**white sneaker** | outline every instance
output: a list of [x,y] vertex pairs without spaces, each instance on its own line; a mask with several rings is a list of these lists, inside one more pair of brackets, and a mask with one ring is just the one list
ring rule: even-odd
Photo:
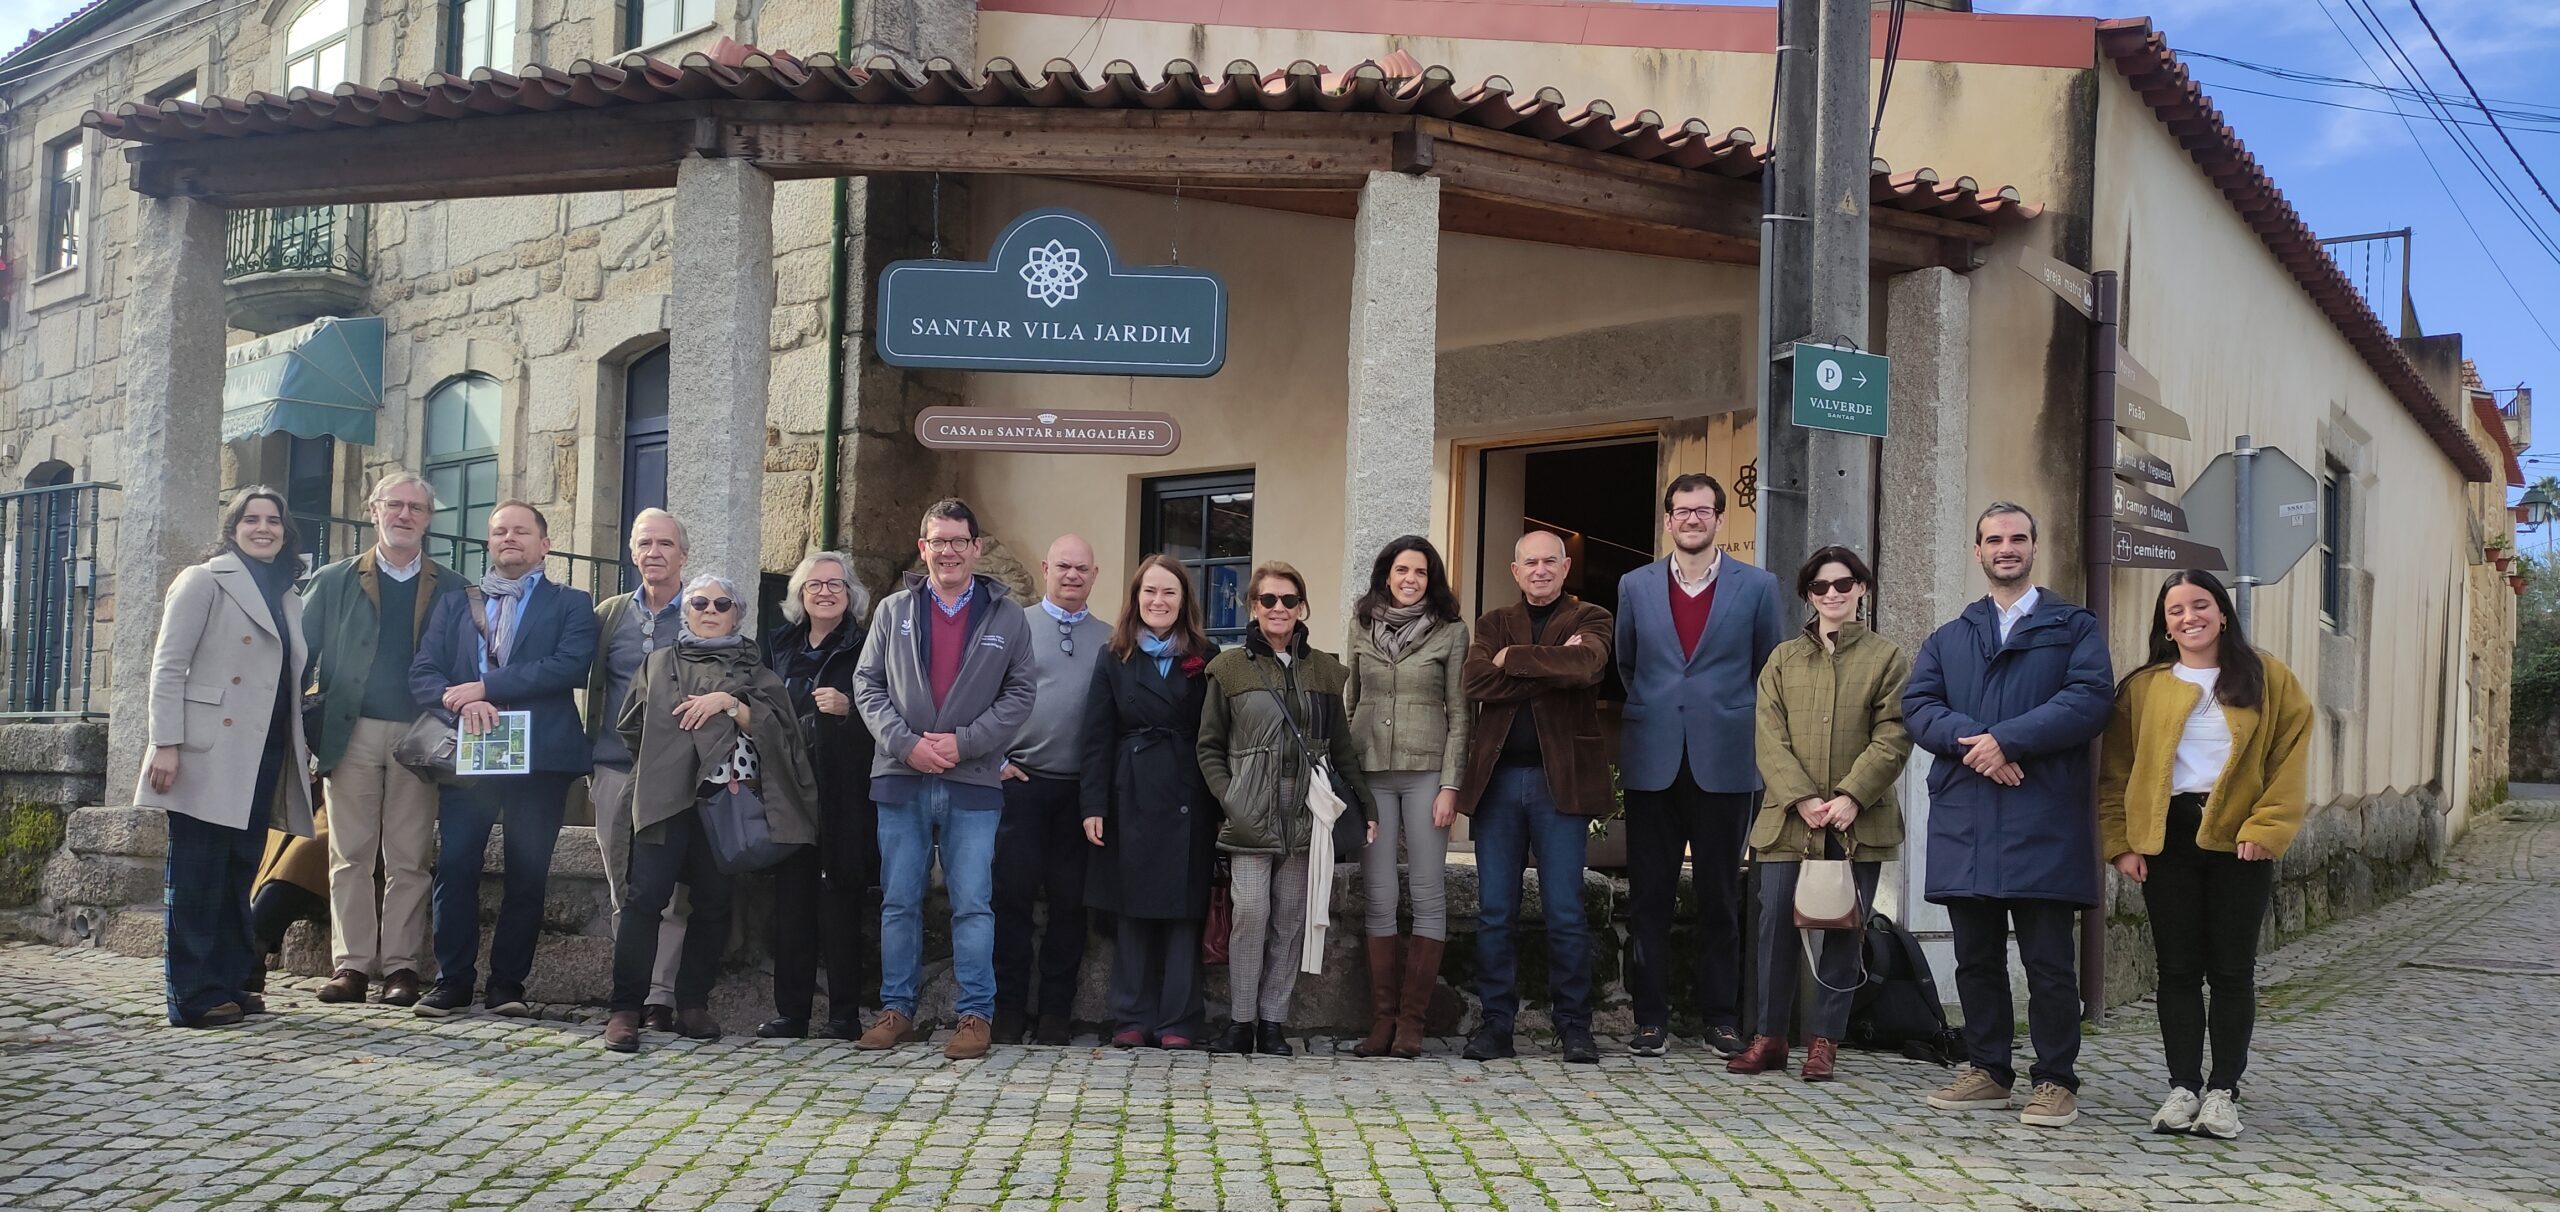
[[2192,1124],[2192,1131],[2197,1134],[2224,1140],[2236,1139],[2242,1134],[2243,1126],[2236,1107],[2236,1097],[2231,1091],[2212,1089],[2204,1095],[2201,1106]]
[[2187,1134],[2194,1128],[2201,1101],[2197,1094],[2183,1088],[2173,1088],[2151,1120],[2152,1131],[2161,1134]]

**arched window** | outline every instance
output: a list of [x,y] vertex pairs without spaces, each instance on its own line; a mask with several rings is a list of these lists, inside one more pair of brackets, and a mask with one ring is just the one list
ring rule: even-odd
[[625,373],[624,460],[621,515],[625,588],[637,586],[636,569],[628,566],[628,541],[632,520],[641,509],[666,506],[668,423],[669,347],[662,345],[632,360]]
[[287,54],[286,87],[304,87],[323,92],[349,79],[349,44],[355,0],[316,0],[289,25],[286,40]]
[[475,580],[485,570],[487,521],[498,496],[496,447],[500,424],[500,383],[485,374],[470,373],[445,381],[427,396],[423,469],[439,505],[430,529],[430,547],[445,563]]

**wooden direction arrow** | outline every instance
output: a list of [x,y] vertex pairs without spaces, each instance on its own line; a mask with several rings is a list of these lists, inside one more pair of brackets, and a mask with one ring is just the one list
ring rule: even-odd
[[2182,539],[2119,525],[2115,528],[2112,542],[2114,566],[2122,568],[2177,569],[2193,568],[2220,569],[2226,565],[2220,549]]
[[2129,525],[2182,533],[2190,529],[2185,509],[2150,494],[2139,487],[2120,478],[2113,483],[2115,521]]
[[2190,432],[2185,418],[2161,403],[2162,389],[2157,377],[2133,359],[2120,345],[2117,350],[2117,379],[2116,423],[2120,428],[2178,439],[2188,438]]
[[2117,433],[2116,472],[2118,476],[2164,487],[2175,487],[2176,481],[2173,469],[2165,461],[2147,451],[2126,434]]
[[2094,320],[2095,299],[2093,279],[2090,274],[2030,248],[2021,248],[2017,264],[2022,271],[2035,278],[2077,311],[2086,319]]

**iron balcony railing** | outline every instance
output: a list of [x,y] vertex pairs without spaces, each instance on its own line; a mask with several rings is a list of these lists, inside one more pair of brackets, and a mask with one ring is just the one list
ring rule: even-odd
[[[545,576],[556,583],[582,589],[599,599],[626,591],[623,566],[618,560],[555,550],[546,562]],[[297,527],[315,538],[306,539],[312,547],[312,568],[361,551],[372,542],[372,523],[362,520],[331,517],[323,527],[314,527],[312,519],[297,518]],[[476,581],[487,569],[487,540],[429,531],[424,543],[428,556]]]
[[33,719],[104,718],[104,703],[96,700],[98,550],[102,496],[117,484],[82,482],[0,493],[0,633],[5,633],[5,709],[0,718]]
[[233,210],[228,215],[225,279],[282,271],[336,271],[362,278],[368,274],[366,254],[369,207],[360,204]]

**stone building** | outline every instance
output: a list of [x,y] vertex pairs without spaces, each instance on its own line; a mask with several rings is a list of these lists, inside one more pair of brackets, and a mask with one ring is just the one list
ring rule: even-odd
[[[45,658],[14,662],[11,683],[74,715],[138,710],[140,686],[114,669],[146,654],[161,585],[211,537],[210,503],[229,486],[276,482],[340,555],[371,477],[395,463],[429,472],[457,560],[493,501],[520,496],[546,509],[568,578],[611,589],[625,519],[669,502],[695,527],[697,567],[773,577],[819,546],[846,548],[875,590],[907,563],[918,508],[951,491],[971,498],[1015,560],[1068,529],[1091,537],[1106,571],[1171,548],[1205,565],[1216,623],[1253,560],[1286,559],[1308,572],[1325,643],[1380,541],[1410,531],[1441,543],[1471,613],[1509,600],[1502,553],[1528,527],[1566,534],[1585,597],[1612,600],[1615,573],[1660,551],[1656,496],[1671,475],[1710,470],[1737,490],[1725,544],[1752,557],[1761,450],[1762,332],[1756,266],[1771,65],[1769,10],[1492,0],[1252,7],[1172,0],[1125,17],[1103,0],[850,0],[839,9],[690,0],[287,0],[216,10],[175,0],[99,0],[0,63],[0,218],[10,233],[0,363],[0,476],[61,489],[7,526],[93,555],[19,561],[11,620]],[[2190,434],[2149,444],[2183,486],[2241,433],[2319,467],[2320,558],[2258,594],[2258,640],[2305,674],[2323,706],[2313,787],[2321,838],[2288,876],[2313,882],[2350,854],[2412,884],[2504,766],[2494,727],[2513,612],[2483,568],[2499,466],[2527,435],[2483,420],[2441,357],[2461,342],[2382,325],[2147,23],[1912,12],[1868,195],[1872,300],[1863,332],[1825,335],[1895,359],[1875,521],[1880,628],[1909,643],[1980,591],[1967,549],[1974,511],[1993,497],[2025,501],[2045,518],[2044,581],[2070,597],[2109,588],[2120,664],[2141,652],[2155,575],[2113,569],[2074,522],[2089,497],[2090,326],[2022,265],[2033,255],[2116,275],[2123,340]],[[1090,215],[1131,262],[1207,267],[1225,278],[1232,311],[1225,369],[1204,380],[901,369],[875,352],[875,283],[898,258],[978,258],[1013,217],[1044,206]],[[957,453],[920,444],[913,422],[928,407],[1170,414],[1184,435],[1171,454]],[[374,395],[325,409],[265,389],[252,360],[319,348],[321,316],[379,319]],[[106,794],[130,783],[140,740],[118,734]],[[1935,930],[1904,872],[1891,907]],[[88,854],[137,843],[100,823]]]

